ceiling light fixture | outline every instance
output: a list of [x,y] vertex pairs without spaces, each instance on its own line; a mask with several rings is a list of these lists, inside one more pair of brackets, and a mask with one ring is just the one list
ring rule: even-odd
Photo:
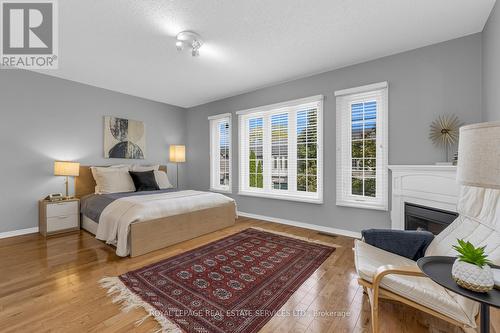
[[194,32],[190,31],[183,31],[177,34],[176,47],[178,51],[182,51],[185,48],[191,48],[191,53],[193,57],[199,56],[199,49],[202,47],[203,43],[201,36]]

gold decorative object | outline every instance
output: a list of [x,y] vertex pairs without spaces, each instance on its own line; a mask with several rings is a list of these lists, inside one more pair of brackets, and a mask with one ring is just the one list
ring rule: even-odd
[[430,133],[429,137],[436,146],[445,147],[446,161],[448,162],[449,158],[448,149],[454,144],[458,142],[459,133],[459,129],[462,123],[456,115],[440,115],[437,119],[432,122],[430,126]]

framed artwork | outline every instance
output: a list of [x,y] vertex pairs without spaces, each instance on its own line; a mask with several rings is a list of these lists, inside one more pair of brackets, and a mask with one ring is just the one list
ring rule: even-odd
[[145,136],[145,127],[143,122],[139,121],[109,116],[104,116],[104,152],[105,158],[138,159],[144,159],[145,157],[146,141]]

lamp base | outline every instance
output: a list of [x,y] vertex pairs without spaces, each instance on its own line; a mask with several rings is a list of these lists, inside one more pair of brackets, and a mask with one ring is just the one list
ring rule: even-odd
[[66,192],[65,198],[68,198],[69,196],[69,178],[70,177],[66,176],[65,188]]
[[178,174],[179,176],[178,169],[178,163],[176,163],[176,189],[180,188],[179,187],[179,181]]

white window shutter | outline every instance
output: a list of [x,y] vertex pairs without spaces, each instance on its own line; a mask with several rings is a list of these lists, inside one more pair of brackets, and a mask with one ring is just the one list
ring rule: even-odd
[[216,191],[231,192],[232,186],[232,158],[231,143],[232,137],[231,114],[223,114],[209,117],[210,135],[210,189]]
[[239,194],[316,203],[322,203],[323,197],[323,167],[322,126],[323,96],[314,96],[308,98],[237,112],[239,116],[239,148],[240,170]]
[[336,148],[337,162],[336,169],[337,191],[336,199],[337,205],[382,210],[388,210],[388,172],[387,168],[388,160],[388,86],[386,82],[355,88],[348,89],[336,92],[337,132]]

